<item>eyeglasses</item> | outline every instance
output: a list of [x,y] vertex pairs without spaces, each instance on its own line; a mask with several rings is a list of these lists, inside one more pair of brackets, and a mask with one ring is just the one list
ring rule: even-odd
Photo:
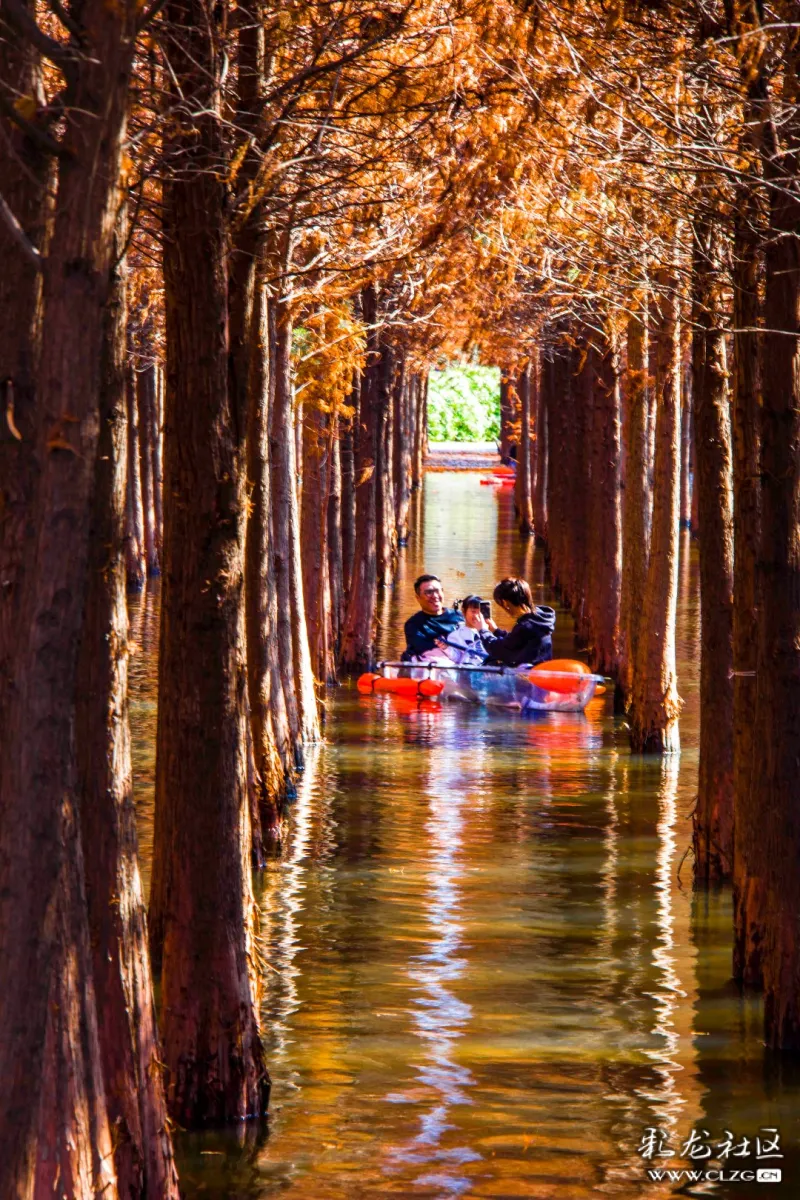
[[425,589],[421,590],[421,595],[430,597],[439,595],[439,596],[443,595],[443,589],[437,588],[431,589]]

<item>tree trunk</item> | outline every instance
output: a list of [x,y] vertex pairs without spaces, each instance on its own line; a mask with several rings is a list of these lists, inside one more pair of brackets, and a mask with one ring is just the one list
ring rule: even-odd
[[300,516],[297,488],[296,432],[291,367],[292,318],[288,312],[278,314],[276,333],[275,394],[270,443],[273,488],[272,527],[275,552],[279,636],[283,647],[281,665],[285,699],[289,708],[288,689],[293,689],[298,719],[296,754],[302,758],[302,745],[318,740],[319,727],[313,670],[308,640],[301,557]]
[[397,536],[395,515],[394,462],[394,428],[392,395],[394,390],[396,355],[392,347],[383,342],[381,346],[380,366],[377,377],[378,417],[376,475],[377,486],[376,507],[377,537],[377,574],[379,587],[383,589],[390,587],[394,575],[397,558]]
[[501,372],[500,393],[500,455],[503,460],[508,458],[512,440],[512,426],[514,418],[514,408],[512,398],[513,385],[510,378],[511,372],[504,367]]
[[427,399],[428,379],[418,375],[414,377],[416,382],[415,394],[414,441],[412,472],[412,490],[419,490],[422,486],[424,471],[425,441],[425,432],[427,412]]
[[[357,427],[359,418],[361,383],[360,373],[356,373],[351,400],[351,406],[354,410],[354,416],[350,418],[339,417],[339,429],[342,483],[342,508],[341,512],[342,534],[342,566],[344,597],[345,605],[351,588],[355,546],[356,516],[355,461],[354,453],[355,443],[354,431]],[[344,611],[341,624],[344,625]]]
[[732,612],[733,590],[733,519],[731,483],[731,435],[723,302],[726,284],[722,264],[722,229],[713,216],[698,219],[694,231],[692,386],[695,442],[695,484],[701,533],[699,542],[701,649],[700,678],[700,740],[698,798],[693,817],[693,839],[696,880],[706,883],[725,879],[731,874],[733,853],[733,687]]
[[277,610],[270,530],[269,401],[269,354],[266,286],[258,284],[255,290],[249,333],[250,346],[247,421],[247,474],[250,503],[245,544],[245,612],[250,723],[256,772],[262,841],[275,843],[279,835],[279,802],[294,766],[294,758],[282,687],[280,681],[274,634]]
[[332,672],[329,619],[328,549],[329,454],[329,416],[318,407],[306,405],[303,427],[304,486],[301,513],[302,575],[309,648],[313,673],[318,681],[326,684]]
[[681,492],[680,525],[681,529],[691,529],[692,515],[692,497],[697,487],[695,463],[693,416],[693,367],[691,362],[688,368],[684,365],[682,372],[682,421]]
[[407,545],[409,531],[408,520],[412,488],[414,437],[414,420],[416,413],[416,378],[408,371],[404,355],[402,361],[401,371],[394,390],[395,404],[395,464],[394,468],[395,488],[396,526],[398,546]]
[[[680,294],[676,268],[659,271],[658,313],[655,323],[656,408],[657,412],[652,522],[649,559],[638,638],[638,647],[629,717],[631,746],[634,752],[666,753],[680,749],[678,718],[681,703],[677,691],[675,652],[675,628],[678,580],[680,496],[680,421],[681,389]],[[675,232],[676,259],[680,245],[680,234]]]
[[594,563],[589,594],[592,634],[590,660],[595,670],[616,677],[619,671],[620,599],[622,560],[620,387],[618,354],[610,336],[605,336],[594,351],[595,370],[591,505],[594,514],[592,522],[593,539],[589,551]]
[[139,591],[144,585],[146,577],[146,562],[143,501],[140,462],[140,445],[136,374],[131,365],[128,371],[126,394],[128,422],[127,514],[126,523],[126,542],[127,584],[132,591]]
[[529,537],[534,533],[533,505],[531,481],[531,412],[532,364],[529,360],[519,376],[518,387],[521,409],[521,434],[518,454],[516,488],[516,503],[519,527],[522,536]]
[[537,438],[537,462],[535,500],[535,521],[537,541],[546,542],[548,530],[548,519],[547,504],[549,480],[549,403],[548,398],[551,382],[552,364],[540,356],[538,374],[539,382],[538,395]]
[[741,196],[737,211],[733,262],[734,320],[733,426],[734,552],[733,600],[734,732],[733,790],[734,794],[734,977],[746,985],[761,987],[761,909],[764,889],[760,831],[761,813],[754,799],[755,723],[758,629],[756,578],[760,523],[760,420],[761,370],[758,328],[761,316],[758,284],[761,267],[761,252],[756,231],[760,216],[750,188],[747,196]]
[[[0,313],[0,404],[3,416],[0,422],[0,737],[2,741],[4,696],[11,672],[11,657],[18,637],[19,601],[22,592],[26,545],[34,537],[33,500],[38,472],[35,453],[35,368],[39,351],[41,287],[42,276],[12,236],[6,223],[0,220]],[[3,196],[32,246],[45,251],[47,182],[51,161],[9,121],[0,124],[0,174]],[[0,13],[0,76],[16,96],[31,97],[43,103],[42,71],[37,53],[3,23]]]
[[800,1047],[800,943],[797,932],[797,915],[800,910],[800,875],[796,869],[800,850],[800,816],[797,803],[797,772],[800,759],[800,542],[800,270],[800,205],[789,181],[796,181],[800,156],[800,126],[796,105],[800,84],[800,48],[795,37],[786,50],[786,93],[795,106],[782,131],[786,149],[765,155],[764,169],[775,186],[770,199],[770,226],[766,246],[765,322],[761,419],[761,511],[759,555],[757,564],[759,623],[754,740],[753,785],[749,801],[758,813],[756,864],[764,863],[763,879],[752,879],[754,891],[765,888],[761,922],[757,910],[748,912],[747,925],[757,937],[761,932],[766,1044],[774,1048],[797,1051]]
[[377,316],[377,299],[374,287],[370,284],[362,294],[363,314],[368,333],[367,338],[368,358],[360,389],[359,419],[356,434],[355,461],[355,483],[356,515],[353,564],[342,643],[341,666],[346,671],[362,670],[369,666],[373,656],[375,631],[377,588],[377,476],[380,399],[377,376],[381,361],[380,349],[374,327]]
[[[120,1197],[179,1196],[164,1098],[148,947],[144,900],[138,866],[136,829],[132,787],[130,733],[128,718],[126,571],[124,550],[127,452],[125,272],[121,263],[114,270],[114,286],[106,312],[106,333],[99,408],[100,428],[95,479],[94,513],[90,537],[89,580],[79,663],[76,733],[81,839],[90,852],[83,855],[101,1059],[106,1086],[108,1117],[114,1130],[114,1160]],[[120,222],[118,247],[126,245],[125,220]]]
[[627,372],[624,392],[625,484],[623,495],[623,540],[620,627],[621,631],[619,680],[628,705],[632,694],[633,674],[638,652],[638,639],[649,556],[649,526],[650,488],[647,439],[648,325],[647,295],[645,291],[637,302],[638,310],[629,318],[627,332]]
[[329,582],[330,606],[329,620],[330,630],[331,660],[329,668],[329,682],[336,683],[335,666],[339,653],[344,612],[343,556],[342,533],[342,485],[341,444],[339,436],[340,418],[334,411],[329,418],[329,452],[330,458],[329,491],[327,511],[328,576]]
[[[87,0],[81,11],[83,56],[70,68],[61,140],[68,152],[59,159],[52,237],[44,264],[41,350],[35,408],[24,434],[33,433],[39,467],[34,524],[27,541],[12,663],[13,677],[6,704],[0,801],[0,951],[4,983],[0,991],[0,1079],[0,1195],[102,1195],[109,1200],[118,1195],[98,1033],[79,822],[75,726],[79,647],[83,628],[99,422],[100,367],[116,213],[120,206],[119,177],[134,39],[135,6]],[[30,345],[30,333],[20,327],[20,354]]]
[[156,393],[156,369],[154,363],[149,363],[137,376],[137,400],[140,448],[144,541],[147,574],[151,576],[158,575],[160,570],[155,499],[155,457],[158,438]]
[[153,444],[153,469],[154,491],[153,497],[156,540],[156,550],[160,566],[162,560],[163,538],[163,413],[164,387],[164,372],[161,366],[157,364],[155,380],[156,384],[155,397],[156,404],[155,427],[155,434]]
[[229,389],[226,186],[218,165],[224,161],[225,136],[218,112],[218,75],[224,64],[216,51],[216,29],[202,0],[169,0],[165,18],[182,33],[172,42],[171,63],[183,98],[203,111],[187,129],[176,128],[167,149],[180,157],[183,172],[164,187],[164,264],[167,352],[164,563],[162,602],[153,877],[151,897],[151,939],[156,952],[163,943],[162,1026],[171,1115],[186,1127],[244,1119],[265,1112],[270,1088],[259,1034],[253,953],[248,776],[247,679],[244,634],[244,540],[247,503],[244,434],[234,395]]

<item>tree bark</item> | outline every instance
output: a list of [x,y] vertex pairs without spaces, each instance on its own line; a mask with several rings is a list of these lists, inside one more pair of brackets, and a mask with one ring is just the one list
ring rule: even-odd
[[380,354],[380,365],[377,376],[378,423],[376,473],[377,566],[378,586],[383,589],[388,588],[393,580],[397,558],[397,537],[395,507],[394,469],[394,431],[393,394],[395,381],[396,353],[385,341],[381,341]]
[[535,520],[537,540],[543,543],[547,542],[548,526],[549,448],[549,391],[551,384],[552,365],[540,355],[538,377],[539,377],[537,431],[537,462],[535,500]]
[[340,651],[342,626],[344,615],[343,554],[342,533],[342,485],[341,444],[339,435],[340,421],[338,414],[333,412],[329,421],[329,444],[330,466],[327,520],[328,571],[330,602],[329,624],[330,628],[331,659],[329,667],[329,682],[336,682],[335,666]]
[[500,454],[503,461],[508,457],[512,439],[512,426],[514,418],[514,410],[512,395],[513,386],[510,378],[511,372],[506,368],[501,368],[500,395]]
[[[148,948],[144,899],[138,866],[128,713],[126,570],[124,549],[127,457],[125,272],[122,262],[115,267],[112,292],[107,309],[99,411],[100,428],[95,477],[94,512],[90,536],[89,581],[79,663],[76,737],[82,843],[90,850],[84,856],[93,978],[97,1005],[99,1044],[106,1089],[108,1118],[114,1130],[114,1160],[120,1196],[178,1198],[178,1189],[165,1103]],[[118,229],[118,250],[126,245],[125,219]]]
[[731,875],[733,854],[733,679],[732,614],[733,592],[733,521],[731,479],[731,440],[723,300],[725,284],[722,265],[722,229],[712,214],[698,218],[694,230],[692,385],[695,444],[695,477],[701,533],[699,541],[701,648],[700,677],[700,741],[698,797],[693,816],[693,840],[696,880],[704,883],[721,881]]
[[247,680],[244,633],[244,549],[246,490],[244,430],[229,383],[228,336],[228,258],[225,181],[218,168],[225,158],[225,136],[218,109],[220,60],[215,23],[203,0],[169,0],[165,17],[180,34],[170,46],[175,85],[187,104],[202,111],[172,133],[167,152],[180,157],[182,171],[164,187],[164,263],[167,351],[164,562],[162,601],[153,878],[151,896],[151,943],[157,953],[163,943],[162,1026],[170,1112],[185,1127],[239,1120],[265,1112],[270,1087],[258,1027],[256,978],[253,965],[248,774]]
[[[342,483],[342,502],[341,513],[342,535],[342,565],[344,600],[345,604],[350,591],[352,578],[355,546],[356,511],[355,462],[354,452],[355,444],[354,430],[358,427],[360,405],[361,377],[357,371],[354,379],[351,406],[354,410],[353,418],[339,417],[339,429]],[[342,627],[345,622],[343,612]]]
[[328,546],[329,454],[329,415],[317,407],[306,405],[303,427],[304,485],[301,512],[303,590],[306,609],[306,621],[311,662],[315,678],[325,684],[332,673],[329,617]]
[[629,318],[627,332],[627,371],[623,396],[625,411],[623,426],[625,438],[625,483],[623,495],[623,570],[620,601],[620,658],[619,679],[628,705],[632,694],[633,674],[638,652],[638,640],[649,555],[649,528],[650,484],[648,472],[647,419],[648,349],[648,319],[647,296],[645,291],[637,301],[638,311]]
[[79,646],[83,627],[99,421],[100,368],[116,212],[120,204],[119,178],[134,38],[135,6],[89,0],[81,9],[83,55],[68,68],[61,142],[52,236],[43,266],[42,331],[36,400],[31,423],[39,466],[33,527],[27,540],[12,667],[13,679],[6,706],[0,802],[0,950],[4,984],[0,990],[0,1079],[0,1196],[53,1194],[118,1196],[98,1030],[80,830],[75,728]]
[[675,651],[675,628],[678,580],[680,495],[680,423],[681,387],[680,298],[677,269],[681,232],[675,234],[676,263],[658,273],[659,292],[655,334],[656,401],[656,431],[652,521],[649,559],[638,639],[638,647],[629,717],[631,748],[638,753],[666,753],[680,749],[678,718],[681,703],[677,691]]
[[395,463],[394,468],[396,523],[397,541],[399,546],[406,546],[409,534],[408,517],[413,483],[414,419],[416,415],[416,378],[408,369],[403,354],[401,370],[394,389],[395,411]]

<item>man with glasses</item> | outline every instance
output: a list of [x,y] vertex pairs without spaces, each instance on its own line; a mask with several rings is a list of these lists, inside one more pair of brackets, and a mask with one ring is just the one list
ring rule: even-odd
[[414,582],[414,589],[421,611],[415,614],[406,621],[404,628],[407,646],[402,659],[408,660],[437,649],[437,644],[465,622],[462,614],[454,609],[445,609],[443,588],[439,578],[429,574],[423,574]]

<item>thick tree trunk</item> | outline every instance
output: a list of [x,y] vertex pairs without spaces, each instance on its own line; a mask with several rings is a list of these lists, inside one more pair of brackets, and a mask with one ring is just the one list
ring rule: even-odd
[[631,698],[634,668],[637,658],[639,633],[649,555],[649,531],[650,483],[648,471],[647,418],[648,362],[648,318],[646,293],[638,300],[639,310],[629,318],[627,332],[627,371],[624,391],[625,481],[623,496],[623,537],[620,627],[621,632],[619,680],[628,704]]
[[425,442],[426,433],[428,377],[416,376],[414,440],[412,475],[412,488],[416,490],[422,487],[424,472]]
[[532,363],[529,361],[519,375],[518,390],[520,397],[521,425],[521,434],[518,455],[516,487],[516,503],[519,528],[523,536],[528,537],[534,533],[534,526],[531,469],[531,451]]
[[6,706],[0,794],[0,955],[4,967],[0,998],[0,1196],[102,1195],[109,1200],[118,1195],[99,1041],[79,821],[75,726],[79,647],[83,626],[99,420],[100,368],[116,212],[120,206],[119,180],[136,12],[133,4],[108,5],[90,0],[81,9],[83,56],[71,68],[61,138],[69,153],[60,157],[52,237],[44,265],[42,331],[36,403],[24,433],[34,434],[39,473],[36,490],[35,524],[27,541],[12,665],[13,679]]
[[[652,522],[649,559],[638,639],[638,647],[629,717],[631,746],[634,752],[666,753],[680,749],[678,718],[681,703],[677,691],[675,649],[675,628],[678,582],[680,495],[680,432],[681,392],[680,293],[676,269],[659,271],[659,293],[656,303],[660,310],[655,321],[656,408],[657,412]],[[676,255],[681,241],[676,233]]]
[[[782,131],[787,147],[781,154],[765,156],[765,170],[776,185],[770,199],[770,225],[766,248],[765,323],[761,415],[761,512],[759,553],[757,566],[759,623],[754,740],[753,784],[749,800],[758,814],[756,864],[764,864],[764,876],[752,880],[753,891],[765,890],[759,931],[758,896],[752,896],[755,910],[748,911],[746,925],[751,936],[762,936],[761,957],[765,998],[765,1039],[772,1048],[800,1050],[800,942],[796,920],[800,907],[800,813],[797,802],[797,775],[800,758],[800,531],[800,245],[800,204],[793,189],[800,160],[800,124],[795,106],[792,120]],[[800,48],[795,37],[786,54],[786,91],[795,105],[800,91]]]
[[404,354],[401,370],[394,389],[395,431],[394,441],[395,447],[394,475],[397,542],[400,547],[407,544],[409,531],[408,518],[412,488],[414,437],[414,418],[416,414],[416,377],[408,372]]
[[342,643],[341,666],[346,671],[364,670],[373,658],[375,631],[377,591],[377,475],[380,398],[377,377],[381,362],[380,349],[374,329],[377,313],[377,299],[374,287],[370,286],[362,294],[364,320],[368,330],[368,354],[367,365],[361,381],[358,427],[356,431],[355,470],[356,515],[353,564]]
[[692,385],[695,441],[695,478],[701,534],[699,542],[701,646],[700,681],[700,743],[698,797],[693,816],[693,840],[696,880],[705,883],[722,880],[731,874],[733,855],[733,656],[732,637],[733,565],[732,457],[723,300],[725,285],[722,264],[722,230],[713,216],[696,221],[694,233]]
[[155,499],[155,459],[158,436],[156,392],[156,369],[154,363],[149,363],[137,375],[137,398],[141,467],[141,483],[143,514],[144,542],[147,574],[151,576],[158,575],[160,570]]
[[249,501],[245,550],[245,613],[250,724],[256,772],[262,841],[275,843],[279,835],[279,802],[294,766],[294,757],[279,670],[274,636],[277,608],[270,530],[269,405],[269,363],[267,297],[265,285],[259,284],[255,290],[249,333],[250,350],[247,419],[247,473]]
[[162,1026],[170,1112],[185,1127],[243,1119],[265,1111],[270,1087],[259,1033],[253,952],[248,775],[248,725],[244,625],[244,537],[247,506],[244,431],[229,384],[226,195],[219,164],[224,161],[224,135],[218,112],[216,31],[202,0],[170,0],[165,17],[181,34],[172,44],[171,63],[183,97],[204,111],[186,130],[176,129],[167,150],[179,155],[183,171],[164,188],[164,267],[167,345],[165,513],[151,938],[156,951],[163,945]]
[[[100,424],[89,562],[89,581],[79,664],[76,732],[81,838],[89,853],[83,855],[101,1059],[106,1086],[108,1117],[114,1129],[114,1160],[120,1197],[178,1197],[161,1070],[147,937],[144,900],[138,866],[128,717],[126,571],[124,549],[127,454],[125,280],[123,265],[118,265],[106,315],[107,325],[99,407]],[[125,245],[125,229],[119,228],[118,247]]]
[[504,460],[508,457],[511,444],[513,439],[512,434],[512,428],[514,417],[514,407],[512,397],[513,386],[511,382],[511,371],[502,367],[500,389],[500,455]]
[[561,452],[569,486],[564,489],[564,500],[569,506],[565,513],[564,529],[569,533],[569,554],[566,592],[575,621],[577,639],[582,646],[590,645],[593,637],[592,618],[592,599],[594,586],[602,587],[603,564],[592,551],[594,543],[594,527],[599,517],[592,492],[596,471],[592,458],[596,450],[593,435],[595,415],[596,357],[583,338],[583,347],[576,350],[569,389],[560,401],[566,406],[567,440]]
[[164,372],[161,366],[157,364],[155,377],[156,387],[155,393],[156,413],[155,435],[153,443],[153,469],[154,491],[153,497],[157,555],[160,566],[162,559],[163,537],[163,430]]
[[692,496],[697,487],[695,467],[693,405],[693,366],[691,362],[687,368],[685,364],[682,373],[682,419],[681,488],[680,525],[683,529],[691,529],[692,511]]
[[143,500],[142,495],[139,423],[137,399],[137,384],[135,371],[129,366],[126,390],[126,399],[128,422],[127,508],[125,541],[127,585],[134,592],[142,589],[147,575],[146,561]]
[[758,623],[756,577],[760,523],[760,418],[761,370],[758,329],[761,313],[758,285],[762,256],[756,231],[760,217],[752,198],[741,197],[737,210],[733,274],[734,298],[733,447],[734,531],[733,622],[734,705],[734,740],[733,784],[734,800],[734,977],[748,986],[761,986],[761,911],[764,891],[760,828],[761,813],[754,799],[755,732],[753,719],[757,693],[756,675],[758,644]]

